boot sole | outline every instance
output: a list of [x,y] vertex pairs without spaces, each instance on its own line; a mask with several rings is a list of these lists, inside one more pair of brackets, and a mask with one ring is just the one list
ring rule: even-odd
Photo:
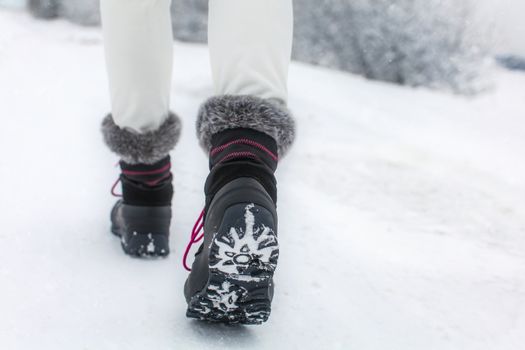
[[[168,256],[170,252],[169,243],[169,228],[171,217],[171,211],[166,208],[147,208],[126,206],[118,202],[114,207],[111,214],[111,232],[116,236],[120,238],[121,246],[124,252],[131,257],[149,259],[164,258]],[[127,218],[124,220],[123,215]]]
[[275,225],[268,210],[261,206],[253,204],[236,204],[226,210],[224,218],[236,218],[235,223],[230,220],[223,221],[219,229],[212,239],[209,252],[209,276],[205,287],[191,298],[188,305],[187,317],[214,322],[229,323],[237,323],[251,325],[260,324],[268,320],[271,312],[271,301],[273,297],[273,277],[277,264],[279,249]]

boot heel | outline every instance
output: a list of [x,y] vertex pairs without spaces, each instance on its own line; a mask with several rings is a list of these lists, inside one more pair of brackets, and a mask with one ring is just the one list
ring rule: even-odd
[[248,324],[261,324],[269,318],[273,293],[272,279],[277,265],[279,250],[276,229],[276,224],[270,211],[263,207],[252,203],[235,204],[226,210],[219,229],[213,236],[209,252],[209,277],[206,286],[190,300],[187,316],[212,321]]
[[163,207],[145,207],[126,205],[119,201],[116,204],[111,214],[112,227],[111,229],[112,233],[120,237],[122,248],[126,254],[134,257],[149,258],[164,257],[168,256],[170,252],[169,243],[169,230],[171,219],[171,207],[167,206]]

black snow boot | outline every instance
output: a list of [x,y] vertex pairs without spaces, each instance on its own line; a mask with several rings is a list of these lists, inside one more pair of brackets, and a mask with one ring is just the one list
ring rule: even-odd
[[[270,314],[273,295],[273,276],[277,265],[279,250],[277,237],[276,184],[274,173],[277,167],[277,144],[273,138],[263,133],[250,129],[238,128],[220,132],[212,137],[210,155],[210,173],[205,184],[206,204],[201,221],[196,224],[186,256],[191,245],[203,237],[203,242],[198,251],[184,290],[188,304],[187,317],[228,323],[259,324],[265,322]],[[198,232],[203,228],[204,234]]]
[[[205,185],[206,205],[202,219],[204,232],[203,236],[204,240],[197,253],[184,290],[188,306],[187,317],[230,323],[258,324],[266,321],[270,314],[273,291],[273,277],[279,255],[279,246],[277,240],[277,214],[276,210],[277,192],[274,172],[277,167],[277,146],[274,138],[254,130],[238,128],[221,132],[213,136],[210,154],[210,172]],[[192,243],[198,241],[198,226],[192,236]]]
[[169,239],[171,216],[171,204],[173,192],[170,157],[169,156],[152,165],[144,164],[130,165],[121,160],[120,165],[122,171],[119,180],[122,185],[122,199],[115,204],[111,212],[111,232],[120,237],[122,247],[125,253],[137,257],[163,257],[169,255]]
[[209,153],[210,173],[205,184],[206,204],[200,219],[195,226],[184,258],[185,262],[191,245],[202,239],[203,243],[198,250],[184,289],[185,296],[188,304],[187,317],[226,323],[259,324],[268,320],[274,293],[273,275],[276,269],[279,253],[277,237],[277,216],[276,209],[277,193],[274,173],[277,167],[278,159],[286,153],[295,139],[295,124],[292,116],[282,101],[277,99],[264,99],[249,95],[222,95],[211,98],[202,105],[197,120],[197,133],[201,146]]
[[122,128],[116,125],[110,114],[102,122],[102,131],[106,145],[120,157],[121,175],[113,187],[113,194],[119,182],[122,184],[122,194],[117,196],[122,197],[114,206],[111,212],[111,231],[121,239],[122,247],[127,254],[136,257],[163,257],[169,254],[169,240],[171,216],[171,205],[173,193],[171,166],[169,152],[174,148],[180,137],[181,121],[175,114],[170,113],[163,124],[156,130],[144,133],[139,133]]

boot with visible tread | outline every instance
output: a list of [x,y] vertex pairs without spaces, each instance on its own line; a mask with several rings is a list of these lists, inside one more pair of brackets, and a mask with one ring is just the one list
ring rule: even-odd
[[207,203],[205,213],[203,242],[196,254],[184,291],[188,305],[187,316],[201,320],[233,324],[237,323],[250,325],[263,323],[269,319],[274,291],[273,277],[278,263],[279,251],[277,232],[276,189],[273,173],[277,165],[276,157],[272,157],[277,148],[270,137],[259,133],[237,130],[221,135],[214,142],[217,146],[210,151],[210,165],[211,171],[206,184]]

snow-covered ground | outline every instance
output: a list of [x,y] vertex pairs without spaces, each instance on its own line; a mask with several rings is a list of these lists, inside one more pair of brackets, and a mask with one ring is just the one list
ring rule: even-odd
[[118,240],[109,234],[108,214],[113,201],[108,189],[117,175],[116,158],[103,146],[98,125],[109,107],[99,29],[82,29],[63,22],[46,23],[32,20],[24,14],[0,10],[0,223],[0,349],[10,349],[269,349],[463,349],[523,349],[525,335],[525,74],[497,71],[497,89],[475,100],[372,82],[354,76],[299,64],[292,65],[290,78],[291,104],[299,123],[299,137],[295,147],[278,170],[281,254],[273,313],[269,323],[258,327],[231,327],[201,323],[186,319],[182,288],[186,275],[180,261],[191,227],[203,204],[202,189],[208,163],[194,136],[194,119],[199,103],[212,92],[206,49],[202,46],[176,44],[173,107],[186,121],[182,141],[173,153],[176,191],[171,245],[175,253],[165,261],[140,261],[123,256]]

